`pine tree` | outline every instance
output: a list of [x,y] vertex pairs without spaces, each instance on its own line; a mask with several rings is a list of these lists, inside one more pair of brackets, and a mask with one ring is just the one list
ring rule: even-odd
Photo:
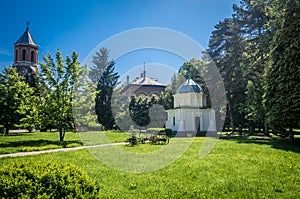
[[224,81],[225,91],[226,89],[226,95],[228,102],[228,110],[230,121],[231,126],[234,132],[237,126],[243,123],[243,115],[239,111],[241,103],[242,105],[245,101],[245,95],[244,95],[246,84],[242,71],[242,63],[244,59],[243,53],[245,48],[245,42],[242,36],[241,25],[237,19],[233,18],[230,18],[220,22],[215,26],[216,30],[213,31],[209,43],[209,47],[208,51],[214,61],[219,69]]
[[117,72],[114,71],[115,67],[114,68],[115,63],[112,61],[105,69],[100,78],[98,82],[96,90],[99,92],[97,95],[95,100],[96,102],[95,110],[98,117],[98,122],[103,125],[106,130],[112,129],[115,125],[114,117],[112,113],[112,98],[113,92],[117,85],[119,76]]
[[89,78],[90,78],[92,82],[97,83],[101,77],[102,74],[108,66],[114,63],[113,60],[109,60],[109,50],[105,48],[101,48],[98,53],[97,51],[93,57],[93,61],[94,66],[91,67],[89,71]]
[[300,66],[299,62],[300,58],[300,53],[299,49],[300,43],[300,31],[299,27],[300,21],[300,4],[299,0],[287,0],[282,13],[277,19],[277,24],[280,24],[273,37],[270,56],[270,63],[266,73],[266,85],[265,102],[269,123],[272,127],[274,131],[286,136],[285,131],[288,127],[291,131],[291,135],[293,138],[293,128],[300,127],[300,83],[299,78],[300,70]]
[[[245,41],[245,49],[244,54],[245,58],[241,64],[243,75],[248,82],[249,83],[247,88],[246,97],[246,103],[241,105],[241,110],[244,105],[243,113],[244,112],[249,124],[250,133],[252,133],[255,128],[254,124],[259,127],[264,126],[266,135],[267,133],[266,116],[262,100],[262,96],[264,92],[263,88],[264,82],[262,81],[265,68],[266,68],[267,58],[269,52],[270,32],[265,27],[269,20],[266,14],[266,7],[267,5],[265,1],[257,0],[253,1],[247,0],[242,0],[239,6],[235,5],[233,6],[234,12],[234,17],[238,20],[241,25],[241,30],[243,34]],[[253,97],[256,101],[254,102]]]
[[264,80],[260,78],[258,78],[254,80],[248,80],[248,84],[247,85],[245,94],[246,94],[246,103],[241,105],[242,113],[243,111],[245,113],[245,117],[251,125],[249,127],[249,131],[250,133],[254,133],[254,126],[262,127],[260,125],[264,124],[266,118],[265,117],[265,109],[262,102],[263,100],[264,90],[260,88],[263,88]]

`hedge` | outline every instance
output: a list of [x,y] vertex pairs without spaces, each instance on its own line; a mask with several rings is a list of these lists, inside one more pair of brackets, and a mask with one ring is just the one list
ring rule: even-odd
[[170,137],[171,135],[172,137],[172,129],[166,128],[148,128],[147,131],[149,133],[154,133],[163,134],[161,133],[165,134]]
[[15,163],[12,165],[5,165],[0,168],[0,194],[2,198],[98,198],[99,192],[99,188],[95,181],[88,176],[84,171],[71,164],[48,163],[34,162],[27,163]]

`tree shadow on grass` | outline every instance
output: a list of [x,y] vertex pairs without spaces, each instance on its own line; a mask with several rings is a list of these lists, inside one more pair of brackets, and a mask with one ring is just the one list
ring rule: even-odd
[[0,136],[30,136],[34,133],[24,132],[26,133],[22,132],[12,132],[14,133],[10,132],[9,133],[8,135],[2,134],[0,134]]
[[237,143],[244,144],[253,144],[268,145],[272,147],[273,148],[281,150],[290,151],[297,153],[300,153],[300,139],[295,139],[295,141],[293,141],[286,139],[274,139],[266,137],[261,137],[255,138],[257,137],[253,137],[241,136],[243,137],[235,136],[223,136],[219,138],[223,140],[227,140],[236,141]]
[[84,144],[80,141],[62,141],[64,142],[57,141],[53,141],[49,140],[39,139],[40,140],[22,141],[18,141],[2,143],[0,144],[0,148],[17,147],[43,147],[49,145],[54,145],[61,146],[64,148],[65,148],[69,145],[75,146],[74,145],[78,146],[82,146]]

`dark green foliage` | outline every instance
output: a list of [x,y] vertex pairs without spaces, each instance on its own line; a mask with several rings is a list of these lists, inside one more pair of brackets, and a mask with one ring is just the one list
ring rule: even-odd
[[173,135],[172,129],[166,128],[165,127],[165,132],[168,137],[169,135],[169,137]]
[[30,162],[26,163],[15,163],[12,165],[2,166],[0,169],[0,189],[1,197],[6,198],[97,198],[100,190],[96,182],[89,177],[84,171],[70,164],[49,163],[35,162]]
[[113,92],[118,82],[119,74],[113,70],[115,70],[115,63],[112,61],[105,69],[100,78],[97,85],[97,89],[96,90],[100,92],[98,93],[97,93],[95,101],[96,101],[96,106],[95,106],[97,117],[98,115],[98,122],[103,125],[106,130],[113,129],[115,123],[113,114],[112,113],[112,98]]
[[226,92],[226,96],[228,101],[228,111],[231,126],[234,131],[239,124],[243,123],[243,115],[238,111],[240,104],[243,104],[245,100],[245,80],[243,76],[241,65],[244,58],[243,54],[245,47],[244,40],[242,36],[241,29],[241,25],[239,21],[235,18],[230,18],[220,22],[215,26],[216,30],[213,31],[209,43],[209,49],[208,51],[218,67],[223,78],[225,88]]
[[136,135],[134,134],[132,134],[130,138],[127,139],[127,140],[131,146],[134,146],[138,144],[138,140]]
[[[267,91],[264,86],[266,84],[264,76],[267,66],[270,65],[270,49],[280,54],[283,52],[274,49],[274,45],[270,46],[271,41],[277,32],[282,32],[279,21],[284,18],[282,15],[285,1],[281,0],[273,0],[269,1],[259,0],[242,0],[239,5],[233,5],[233,13],[232,17],[220,22],[215,26],[216,30],[212,32],[208,51],[219,68],[224,80],[228,103],[228,113],[231,126],[233,131],[238,124],[248,125],[251,132],[256,128],[264,129],[266,135],[268,134],[267,117],[266,112],[269,107],[265,107],[263,103],[263,96]],[[298,36],[297,25],[293,27],[289,27],[289,30]],[[282,74],[273,78],[277,79],[284,73],[278,72]],[[272,69],[279,71],[270,66]],[[228,124],[228,120],[224,123]]]
[[3,133],[5,133],[5,127],[2,125],[0,125],[0,131],[1,135]]
[[97,117],[98,122],[103,125],[106,130],[113,129],[115,126],[115,121],[114,117],[112,113],[112,99],[114,90],[118,83],[118,79],[119,77],[118,73],[114,71],[115,69],[115,62],[112,60],[109,61],[109,49],[101,48],[99,52],[96,53],[93,57],[93,61],[94,65],[89,72],[89,76],[92,82],[96,83],[97,85],[96,89],[97,93],[95,101],[95,109]]
[[299,27],[300,21],[300,4],[299,0],[288,0],[285,4],[283,11],[277,19],[277,23],[279,26],[274,35],[272,42],[270,57],[270,64],[266,73],[266,85],[265,102],[269,123],[276,132],[280,132],[281,134],[285,134],[285,129],[288,128],[292,129],[300,126],[300,83],[299,78],[300,70],[300,66],[299,62],[300,58],[300,53],[299,49],[300,43],[300,31]]
[[130,114],[131,117],[135,124],[135,128],[140,129],[138,128],[146,127],[151,121],[149,115],[149,109],[151,105],[150,103],[149,103],[147,98],[143,99],[141,98],[137,98],[133,95],[131,98],[129,106]]
[[147,133],[163,134],[169,136],[167,137],[171,137],[173,135],[172,133],[172,129],[166,128],[148,128],[147,131]]
[[254,133],[254,127],[261,127],[265,122],[265,108],[263,105],[263,96],[264,92],[263,87],[264,82],[263,79],[258,78],[254,80],[253,81],[249,80],[247,85],[245,94],[246,94],[246,103],[241,105],[241,110],[244,114],[245,112],[245,117],[248,121],[249,123],[250,133]]
[[196,82],[204,89],[205,89],[205,82],[203,76],[204,73],[206,72],[204,67],[201,67],[204,65],[204,61],[200,60],[192,59],[191,60],[186,62],[180,67],[179,72],[183,72],[185,79],[191,78],[192,79]]
[[130,100],[129,108],[130,114],[131,119],[135,122],[134,123],[136,129],[145,129],[153,127],[154,128],[163,127],[165,124],[165,119],[166,115],[165,112],[165,108],[160,103],[160,99],[157,100],[154,96],[149,101],[148,98],[143,99],[141,98],[137,98],[133,95]]
[[266,28],[269,18],[266,14],[267,3],[260,0],[253,1],[247,0],[242,0],[240,6],[234,5],[234,17],[241,23],[241,31],[245,40],[245,45],[244,58],[241,65],[244,78],[248,80],[247,91],[245,92],[246,96],[246,102],[241,104],[240,108],[244,107],[243,112],[246,120],[249,124],[250,133],[253,133],[253,129],[256,127],[264,127],[267,135],[266,117],[262,99],[264,92],[263,84],[264,86],[263,76],[267,63],[267,59],[269,51],[270,45],[271,32]]
[[163,93],[161,95],[158,100],[158,103],[163,106],[165,110],[173,109],[174,107],[174,101],[172,89],[169,87],[167,87]]

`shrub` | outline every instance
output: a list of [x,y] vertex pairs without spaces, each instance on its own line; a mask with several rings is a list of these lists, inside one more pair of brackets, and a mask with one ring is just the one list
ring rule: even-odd
[[166,128],[148,128],[147,131],[149,133],[160,134],[164,134],[168,136],[169,137],[173,136],[172,135],[172,129]]
[[173,134],[172,129],[168,128],[166,128],[165,131],[166,135],[169,137],[173,136]]
[[85,172],[73,165],[69,164],[31,162],[27,163],[16,163],[12,165],[8,165],[0,167],[0,189],[1,197],[6,198],[97,198],[99,193],[99,188],[95,181],[90,178]]
[[137,145],[138,143],[138,142],[137,138],[135,134],[132,134],[130,138],[127,139],[127,140],[131,146]]

